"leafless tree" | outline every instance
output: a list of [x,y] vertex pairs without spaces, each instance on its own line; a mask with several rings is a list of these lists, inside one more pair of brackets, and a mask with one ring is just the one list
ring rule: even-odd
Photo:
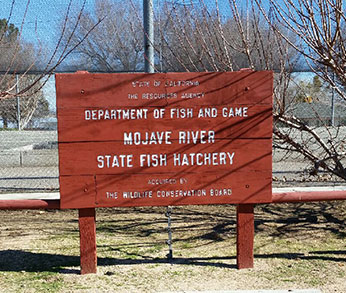
[[[155,44],[156,50],[163,60],[163,70],[196,71],[216,71],[235,70],[246,67],[256,70],[275,70],[274,101],[274,149],[285,151],[289,154],[296,153],[311,162],[310,174],[317,174],[321,169],[345,179],[345,137],[338,128],[325,127],[316,129],[294,115],[295,107],[299,106],[292,90],[294,83],[290,75],[303,56],[308,60],[311,68],[324,82],[328,82],[333,89],[339,86],[337,90],[340,95],[344,95],[345,64],[344,31],[342,1],[333,1],[327,0],[319,1],[301,0],[297,1],[285,0],[285,7],[279,6],[278,1],[270,0],[270,5],[263,6],[259,0],[248,2],[247,10],[244,9],[244,1],[230,0],[220,8],[220,3],[216,0],[213,5],[203,0],[197,1],[182,1],[178,2],[166,1],[164,16],[166,25],[160,30],[161,43]],[[320,117],[317,109],[315,113],[317,121]],[[313,109],[314,104],[305,104]],[[269,7],[269,11],[265,11],[265,7]],[[339,77],[333,80],[333,75]]]
[[[9,97],[5,99],[0,99],[0,116],[2,119],[3,124],[3,128],[7,129],[9,127],[9,123],[15,124],[19,129],[25,129],[25,128],[34,116],[35,117],[39,118],[49,115],[49,108],[48,101],[44,97],[42,89],[37,89],[36,87],[32,87],[26,94],[21,97]],[[11,74],[7,78],[3,78],[3,83],[0,88],[6,88],[9,84],[16,83],[15,91],[20,92],[22,87],[23,89],[35,81],[35,75],[31,74],[27,74],[21,78],[21,83],[18,83],[17,80],[12,80],[17,78],[17,76],[13,77]]]
[[[42,61],[43,43],[36,51],[32,45],[23,41],[22,34],[30,4],[30,0],[28,0],[24,3],[25,7],[25,11],[20,28],[14,28],[11,23],[13,11],[17,1],[12,0],[9,14],[6,20],[4,19],[0,28],[0,44],[1,58],[0,69],[3,73],[0,78],[0,83],[2,86],[0,90],[0,99],[10,98],[10,97],[27,95],[31,89],[40,90],[54,71],[78,46],[103,19],[99,19],[73,46],[69,46],[70,42],[80,23],[86,0],[80,9],[73,26],[71,30],[67,31],[67,24],[71,17],[71,8],[74,0],[70,0],[67,6],[62,26],[61,33],[51,54]],[[16,92],[17,83],[21,81],[29,72],[35,70],[40,71],[30,83],[23,83],[27,85]],[[16,31],[9,37],[9,30]],[[63,39],[68,41],[63,44],[62,41]],[[20,78],[13,78],[17,74]]]
[[[135,4],[131,5],[122,1],[101,0],[97,0],[92,11],[81,15],[78,28],[73,33],[73,38],[64,37],[63,44],[69,48],[77,47],[75,52],[78,56],[76,60],[81,68],[92,71],[110,72],[117,71],[137,71],[143,63],[142,57],[143,47],[143,32],[141,24],[141,20],[136,17],[134,10],[140,10],[139,5]],[[67,27],[67,31],[72,32],[75,19],[71,19]],[[93,27],[92,31],[83,43],[82,41],[85,36]],[[100,19],[105,19],[98,25]]]
[[[346,101],[346,94],[345,90],[346,80],[346,24],[344,0],[300,0],[294,1],[290,0],[278,1],[269,0],[275,19],[285,30],[272,26],[279,34],[289,42],[292,47],[304,57],[312,71],[336,90],[340,97]],[[292,43],[287,37],[287,31],[295,35],[300,42]],[[263,1],[255,0],[268,20],[268,16],[263,9]]]
[[[255,70],[275,70],[275,112],[283,113],[291,102],[291,97],[287,94],[291,80],[291,73],[297,62],[297,55],[286,40],[268,24],[259,12],[255,5],[249,5],[247,13],[239,7],[239,1],[229,0],[228,5],[223,7],[222,12],[217,0],[211,8],[202,0],[198,1],[184,1],[184,5],[180,5],[167,1],[162,14],[167,18],[161,23],[168,24],[160,28],[160,35],[162,40],[160,44],[155,44],[156,51],[162,56],[163,70],[206,71],[230,71],[248,68]],[[294,42],[294,36],[288,36],[290,42]]]
[[[273,30],[289,43],[306,61],[311,70],[333,89],[337,92],[340,98],[346,101],[345,88],[346,84],[345,11],[342,0],[300,0],[294,1],[290,0],[276,1],[270,0],[265,3],[271,7],[275,20],[280,26],[274,25],[268,14],[264,9],[264,1],[256,0],[257,5],[269,24],[271,24]],[[346,138],[340,128],[330,127],[315,129],[297,117],[286,112],[274,113],[276,119],[286,128],[274,127],[274,133],[277,139],[275,143],[276,147],[301,154],[312,163],[311,173],[316,175],[320,169],[325,170],[346,180],[345,161],[346,157],[345,146]],[[298,42],[293,42],[287,37],[288,33],[295,35]],[[318,110],[315,117],[319,116]]]
[[[269,69],[292,66],[288,63],[293,62],[292,50],[287,51],[288,47],[277,36],[253,7],[249,7],[249,15],[245,15],[242,9],[238,7],[237,1],[231,0],[221,9],[217,1],[210,5],[212,1],[197,0],[199,1],[180,1],[178,5],[175,1],[166,1],[156,17],[161,20],[159,24],[159,42],[155,44],[157,52],[163,56],[164,70],[175,70],[180,69],[190,71],[223,71],[236,70],[246,67],[253,69]],[[280,58],[284,54],[290,54],[287,59]]]
[[[342,1],[320,0],[286,0],[280,1],[268,0],[267,6],[260,0],[248,0],[248,7],[244,7],[244,1],[236,0],[220,1],[191,0],[161,1],[160,7],[155,10],[156,36],[154,45],[157,57],[154,64],[157,71],[231,71],[246,67],[255,70],[275,70],[274,101],[274,148],[299,154],[312,163],[311,174],[315,174],[322,169],[346,180],[345,163],[345,138],[341,134],[340,129],[327,127],[316,129],[294,115],[294,109],[297,105],[296,98],[292,92],[292,72],[303,55],[313,71],[344,98],[345,61],[344,36],[344,14],[342,8]],[[143,29],[141,25],[141,13],[134,0],[127,10],[118,1],[116,6],[109,0],[98,0],[95,9],[95,15],[86,15],[84,29],[93,25],[98,18],[108,16],[103,28],[94,33],[79,51],[95,69],[108,71],[135,70],[141,68],[142,40]],[[125,23],[121,21],[117,10],[122,15],[130,15]],[[320,115],[316,110],[316,120]]]
[[[81,23],[81,19],[84,9],[84,4],[79,10],[71,28],[67,32],[67,23],[70,23],[73,0],[70,0],[66,8],[66,12],[63,20],[61,33],[51,53],[47,55],[44,54],[44,45],[38,39],[39,47],[25,41],[22,36],[23,29],[25,26],[30,4],[29,0],[24,3],[25,7],[25,12],[20,27],[16,27],[11,23],[16,3],[14,0],[11,3],[10,11],[7,19],[0,19],[0,71],[2,72],[0,76],[0,116],[3,121],[3,125],[6,129],[8,122],[16,123],[20,129],[24,128],[29,122],[31,118],[39,112],[42,114],[48,111],[47,101],[43,98],[42,88],[46,83],[55,70],[88,35],[103,19],[99,19],[72,45],[70,45],[72,37]],[[29,73],[34,71],[39,72],[34,75]],[[65,43],[61,42],[64,38]],[[42,111],[44,107],[46,110]]]

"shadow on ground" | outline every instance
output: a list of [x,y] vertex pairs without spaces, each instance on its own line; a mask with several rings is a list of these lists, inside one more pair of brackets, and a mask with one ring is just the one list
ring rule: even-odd
[[[332,202],[301,203],[289,204],[279,204],[257,205],[255,211],[255,232],[266,234],[270,236],[279,237],[285,235],[309,232],[331,233],[341,238],[346,237],[346,227],[345,214],[346,202],[336,201]],[[190,234],[190,237],[185,238],[176,237],[174,242],[187,241],[192,241],[197,239],[201,239],[215,241],[221,241],[236,234],[236,214],[234,206],[230,206],[224,205],[216,210],[210,207],[210,210],[193,207],[174,207],[172,214],[172,230],[175,235],[180,233],[185,235]],[[114,213],[119,217],[116,219],[108,217],[104,220],[98,221],[97,228],[98,233],[125,235],[130,235],[134,237],[139,237],[148,236],[157,233],[166,233],[166,221],[165,217],[160,217],[164,210],[155,208],[149,208],[137,208],[131,211],[138,215],[144,215],[144,217],[137,221],[127,218],[127,209],[118,209],[108,210],[108,213]],[[192,231],[196,233],[189,233]]]
[[[0,252],[0,271],[7,272],[43,272],[48,271],[53,272],[57,272],[65,274],[77,274],[81,271],[77,269],[70,269],[66,267],[78,267],[80,264],[80,258],[76,256],[61,255],[40,253],[36,253],[18,250],[5,250]],[[202,257],[180,258],[174,258],[171,260],[164,258],[156,258],[144,257],[141,259],[130,259],[98,258],[98,266],[127,265],[162,264],[184,265],[201,266],[215,267],[232,269],[236,269],[236,265],[224,262],[235,262],[236,256],[230,256],[228,257]],[[315,251],[308,254],[294,253],[262,254],[255,254],[255,259],[265,259],[276,258],[292,260],[317,260],[341,262],[346,262],[346,250],[337,251]]]

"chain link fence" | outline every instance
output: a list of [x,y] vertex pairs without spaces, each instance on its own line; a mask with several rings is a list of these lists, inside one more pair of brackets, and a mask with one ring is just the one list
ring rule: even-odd
[[[56,104],[54,78],[52,78],[41,88],[40,86],[30,92],[26,96],[9,98],[0,101],[0,193],[27,192],[50,192],[59,190],[58,177],[58,158],[57,133]],[[24,78],[21,76],[10,77],[16,80],[16,86],[14,90],[18,92],[28,83],[36,77],[33,75],[29,75]]]
[[[45,192],[59,192],[57,130],[55,84],[54,76],[35,95],[26,97],[6,99],[0,102],[0,193]],[[305,119],[306,123],[319,129],[324,125],[329,125],[333,122],[341,140],[346,138],[346,109],[344,104],[338,100],[332,91],[321,88],[314,97],[305,91],[304,97],[297,94],[298,90],[294,90],[296,97],[290,106],[290,110],[295,116]],[[309,177],[309,163],[299,156],[287,156],[284,151],[275,150],[273,161],[273,177],[274,181],[286,182],[286,184],[304,181]],[[302,87],[312,84],[312,73],[295,73],[295,83]],[[331,98],[334,98],[334,111],[331,107]],[[18,87],[22,87],[19,82]]]

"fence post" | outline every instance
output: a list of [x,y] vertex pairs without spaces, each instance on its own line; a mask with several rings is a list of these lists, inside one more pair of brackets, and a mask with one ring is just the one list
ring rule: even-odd
[[239,204],[237,207],[237,269],[251,268],[255,267],[254,266],[254,256],[253,252],[254,242],[254,204]]
[[[17,127],[19,131],[23,130],[21,128],[20,120],[21,122],[21,115],[20,102],[20,98],[17,94],[16,98],[17,106],[17,122],[18,120]],[[20,93],[19,92],[19,85],[18,74],[16,74],[16,87],[15,85],[16,90],[16,94]]]
[[80,258],[81,274],[85,274],[96,273],[97,269],[96,241],[96,225],[95,208],[88,208],[84,209],[79,209],[79,221],[80,243]]
[[[335,127],[335,90],[333,85],[332,89],[332,93],[331,106],[331,126]],[[333,84],[335,81],[335,74],[333,71]]]

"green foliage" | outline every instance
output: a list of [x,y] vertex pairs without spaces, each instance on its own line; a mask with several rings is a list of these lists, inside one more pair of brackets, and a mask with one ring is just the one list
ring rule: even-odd
[[313,90],[316,92],[320,92],[320,91],[322,87],[322,83],[318,76],[316,74],[313,79]]
[[298,103],[305,103],[303,102],[310,103],[320,101],[321,97],[323,93],[323,85],[321,81],[317,75],[315,75],[312,82],[306,81],[300,81],[297,86],[296,88],[295,97],[295,101]]
[[18,39],[19,29],[12,24],[10,22],[10,25],[6,19],[0,19],[0,40],[2,40],[6,42],[12,42]]

